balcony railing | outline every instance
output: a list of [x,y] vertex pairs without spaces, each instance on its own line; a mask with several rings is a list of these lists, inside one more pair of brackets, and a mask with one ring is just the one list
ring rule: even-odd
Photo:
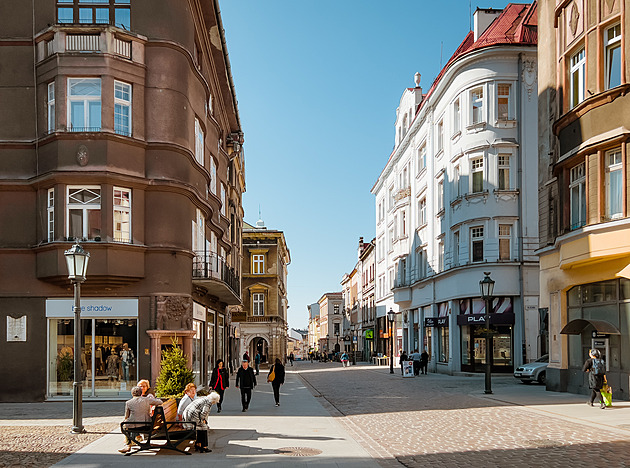
[[77,51],[86,52],[99,51],[99,41],[100,35],[86,34],[66,34],[66,51]]
[[223,258],[214,253],[197,253],[193,260],[193,279],[198,279],[219,280],[226,284],[233,292],[236,296],[240,298],[240,280],[234,269],[228,266]]

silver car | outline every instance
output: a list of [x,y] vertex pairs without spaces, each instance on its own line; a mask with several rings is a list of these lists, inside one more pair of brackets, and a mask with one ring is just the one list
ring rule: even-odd
[[546,381],[546,370],[549,360],[549,355],[545,354],[537,360],[519,367],[514,372],[514,377],[519,379],[524,383],[528,383],[536,381],[544,385]]

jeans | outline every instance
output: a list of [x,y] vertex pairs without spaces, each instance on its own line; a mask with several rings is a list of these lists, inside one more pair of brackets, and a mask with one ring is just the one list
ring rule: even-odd
[[259,365],[260,365],[259,363],[255,363],[255,374],[258,375],[259,375]]
[[124,361],[122,361],[123,380],[128,381],[129,381],[129,363],[127,363]]
[[274,395],[275,403],[278,404],[279,404],[279,392],[281,384],[274,381],[272,381],[272,386]]

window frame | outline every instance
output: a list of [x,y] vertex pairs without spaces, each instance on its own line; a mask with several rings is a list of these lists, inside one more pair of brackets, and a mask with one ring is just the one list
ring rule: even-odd
[[[102,24],[112,25],[127,30],[131,30],[131,0],[97,0],[93,1],[85,0],[56,0],[56,20],[57,24]],[[97,10],[107,10],[108,14],[108,18],[107,22],[102,21],[81,21],[81,15],[82,11],[87,11],[91,10],[90,17],[94,20],[97,18]],[[59,9],[72,10],[72,22],[60,21]],[[125,22],[117,22],[117,13],[124,10],[128,12],[128,24]]]
[[[497,190],[512,190],[511,173],[511,169],[512,153],[499,153],[497,156]],[[502,186],[502,184],[507,184],[507,186]]]
[[56,117],[55,94],[55,82],[53,81],[47,84],[47,113],[48,111],[47,120],[47,131],[50,133],[55,131],[56,127]]
[[[483,155],[479,155],[470,158],[470,193],[482,193],[484,190],[484,169],[485,163]],[[476,182],[480,184],[479,190],[475,190]],[[476,181],[476,175],[479,174],[480,180]]]
[[[511,224],[498,224],[498,259],[501,261],[509,261],[512,257],[512,233],[513,229]],[[507,242],[507,252],[505,252],[503,248]]]
[[[569,224],[570,230],[578,229],[586,225],[587,210],[586,189],[586,162],[584,161],[569,168]],[[579,205],[579,209],[577,222],[574,222],[574,188],[577,188]]]
[[261,292],[252,292],[252,316],[265,316],[265,293]]
[[[496,84],[497,119],[497,121],[504,122],[514,120],[514,116],[512,108],[512,88],[513,88],[511,83],[500,82]],[[501,102],[502,98],[506,100],[505,104],[506,110],[504,115],[502,115],[501,110],[502,103]],[[500,92],[502,87],[508,87],[508,94],[501,94]]]
[[[115,242],[132,243],[132,189],[123,187],[113,186],[113,237]],[[127,215],[126,225],[128,224],[127,238],[123,234],[117,236],[117,233],[124,233],[125,231],[117,228],[116,216],[117,212],[123,215]],[[116,191],[128,194],[128,206],[116,203],[117,199]],[[125,223],[124,219],[121,223]],[[118,198],[123,198],[122,196]]]
[[[471,263],[476,263],[483,262],[485,258],[485,248],[484,244],[485,236],[485,226],[470,226],[470,259]],[[476,244],[481,244],[481,257],[476,260],[476,253],[475,248]]]
[[459,97],[453,101],[453,135],[455,136],[461,132],[461,102]]
[[444,211],[445,207],[444,206],[444,179],[440,179],[437,184],[437,188],[436,186],[437,192],[436,196],[437,206],[437,212],[439,213],[443,211]]
[[[603,39],[605,68],[604,85],[604,89],[606,90],[614,88],[621,85],[621,76],[622,78],[621,68],[623,65],[621,62],[621,53],[622,39],[621,24],[618,23],[605,29]],[[616,49],[618,49],[619,57],[619,74],[617,77],[618,83],[613,86],[611,86],[611,63],[612,62],[610,53]],[[618,29],[619,33],[611,38],[609,33],[612,31],[613,35]]]
[[252,274],[258,275],[265,274],[265,254],[255,253],[251,253],[252,265]]
[[[118,80],[114,80],[114,132],[120,135],[132,137],[132,84]],[[128,120],[127,131],[124,130],[124,124],[119,127],[116,121],[117,111],[117,107],[123,108],[127,108],[128,112],[127,116]],[[129,97],[127,101],[122,97],[117,97],[117,87],[119,84],[122,88],[127,87],[128,95]],[[124,97],[125,90],[121,91]],[[125,116],[121,114],[121,119]]]
[[418,202],[419,226],[423,226],[427,224],[427,203],[426,196],[421,198]]
[[[470,125],[476,125],[481,124],[485,122],[485,116],[484,111],[485,107],[484,96],[484,86],[482,85],[471,89],[469,94],[470,98]],[[479,105],[475,104],[479,103]]]
[[438,122],[436,126],[436,156],[444,151],[444,122],[443,118],[438,121]]
[[195,150],[194,152],[195,160],[202,166],[204,166],[204,155],[205,135],[199,119],[195,116],[194,131],[194,140],[195,144],[194,146]]
[[[605,186],[605,215],[607,220],[615,220],[623,217],[623,189],[624,183],[623,158],[621,146],[613,149],[606,151],[604,155],[605,181],[604,188]],[[620,177],[619,188],[621,189],[617,195],[619,198],[615,204],[618,205],[618,211],[612,214],[612,207],[613,196],[612,198],[611,176],[614,172],[615,177]],[[618,156],[618,161],[610,162],[611,158],[617,156]]]
[[[585,100],[585,86],[586,82],[585,78],[586,64],[586,51],[584,46],[583,46],[575,53],[570,55],[569,62],[569,109],[573,109]],[[574,76],[577,76],[577,95],[576,97],[575,81]]]
[[[68,185],[66,188],[66,218],[65,229],[67,238],[73,237],[76,241],[79,237],[72,235],[70,229],[70,212],[73,210],[82,210],[82,224],[81,228],[82,232],[80,239],[94,240],[98,237],[102,237],[102,225],[100,217],[102,216],[102,187],[99,185]],[[70,195],[73,190],[82,191],[80,190],[94,191],[98,190],[98,195],[93,199],[98,199],[98,205],[95,203],[70,203]],[[99,234],[91,238],[89,235],[90,224],[89,226],[89,211],[99,211],[99,222],[98,226]]]
[[47,190],[47,241],[50,242],[54,241],[54,216],[55,212],[54,201],[54,191],[55,191],[54,187]]
[[[69,77],[67,80],[67,94],[66,98],[67,106],[67,124],[66,126],[69,132],[100,132],[102,128],[102,82],[101,78],[95,77]],[[73,115],[71,102],[83,102],[84,124],[92,124],[90,116],[90,103],[97,102],[99,103],[99,126],[85,125],[75,130],[73,124]],[[99,93],[98,97],[87,95],[72,95],[71,90],[73,83],[78,83],[82,80],[98,81],[99,89]]]

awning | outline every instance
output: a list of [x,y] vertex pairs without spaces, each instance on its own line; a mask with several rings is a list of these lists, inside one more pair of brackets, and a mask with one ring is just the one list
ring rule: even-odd
[[588,325],[592,325],[595,329],[595,331],[602,334],[621,335],[620,331],[613,325],[607,321],[587,319],[575,319],[566,324],[561,331],[560,334],[575,335],[579,335]]

